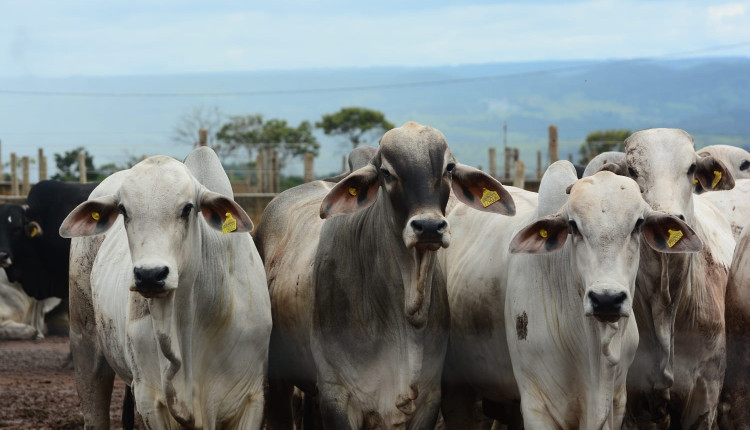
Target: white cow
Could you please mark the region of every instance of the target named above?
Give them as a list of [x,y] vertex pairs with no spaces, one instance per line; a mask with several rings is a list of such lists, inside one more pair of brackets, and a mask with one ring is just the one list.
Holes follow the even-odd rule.
[[43,300],[37,300],[28,296],[19,284],[9,282],[3,270],[0,274],[0,339],[42,339],[46,330],[44,315],[59,305],[62,299],[53,297]]
[[[700,248],[700,243],[687,225],[675,217],[651,210],[641,197],[638,186],[630,180],[605,171],[576,182],[575,171],[570,163],[562,160],[549,167],[542,181],[537,208],[530,193],[510,188],[517,205],[517,217],[512,219],[489,218],[458,207],[448,216],[458,239],[444,253],[452,318],[449,384],[462,380],[469,385],[458,392],[477,395],[495,403],[512,403],[520,398],[524,427],[535,429],[619,429],[624,416],[626,375],[638,343],[638,334],[631,308],[638,264],[638,249],[641,236],[655,249],[662,252],[691,252]],[[467,408],[475,398],[448,398],[444,409],[447,428],[463,429],[472,427],[471,411]],[[669,230],[682,232],[681,240],[668,247]]]
[[719,416],[719,425],[722,430],[750,430],[750,368],[747,361],[750,356],[750,222],[746,222],[735,249],[727,286],[726,303],[727,361],[727,369],[722,390],[722,406]]
[[231,188],[216,155],[206,147],[190,154],[184,164],[165,156],[150,157],[128,170],[104,180],[88,200],[71,212],[60,227],[62,237],[72,237],[70,301],[71,317],[71,344],[78,388],[87,428],[109,428],[108,407],[114,372],[133,388],[138,411],[149,429],[203,428],[261,428],[264,405],[263,385],[271,326],[270,303],[262,263],[249,234],[253,224],[243,210],[232,199]]
[[727,220],[731,226],[733,235],[736,241],[738,241],[743,228],[750,217],[750,179],[737,179],[733,189],[718,192],[702,193],[696,199],[711,203]]
[[750,152],[742,148],[729,145],[711,145],[703,148],[697,151],[699,156],[709,155],[716,159],[720,160],[724,164],[735,179],[750,179]]
[[735,244],[729,223],[716,208],[695,197],[693,190],[695,179],[706,189],[712,191],[730,189],[735,185],[731,173],[721,162],[710,156],[700,157],[695,151],[692,136],[680,129],[651,129],[634,133],[626,141],[626,159],[618,168],[638,183],[643,191],[643,197],[654,210],[661,210],[682,218],[694,230],[704,246],[700,253],[688,255],[659,255],[643,243],[634,306],[640,334],[640,345],[628,378],[628,427],[647,428],[669,428],[670,422],[685,428],[711,428],[716,421],[717,407],[725,369],[725,343],[724,300],[728,270]]

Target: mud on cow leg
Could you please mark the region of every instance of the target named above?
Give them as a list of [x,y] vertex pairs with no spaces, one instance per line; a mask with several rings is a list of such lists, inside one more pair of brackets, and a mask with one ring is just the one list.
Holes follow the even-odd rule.
[[71,349],[75,371],[77,389],[81,402],[85,423],[85,428],[89,430],[110,428],[109,410],[115,374],[93,341],[94,337],[84,337],[71,326],[70,335]]

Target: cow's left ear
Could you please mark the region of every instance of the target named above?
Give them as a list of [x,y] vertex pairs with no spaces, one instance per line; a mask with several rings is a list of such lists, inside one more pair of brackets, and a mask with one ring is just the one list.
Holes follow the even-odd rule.
[[26,235],[31,238],[35,238],[39,237],[43,235],[43,231],[40,225],[35,221],[28,221],[24,226],[24,230]]
[[709,191],[730,190],[734,188],[735,182],[732,175],[723,162],[709,155],[697,158],[695,175],[704,191]]
[[568,220],[561,215],[550,215],[538,219],[517,233],[511,242],[509,248],[510,252],[514,254],[519,253],[527,253],[532,254],[543,253],[547,253],[559,250],[565,244],[569,230]]
[[356,170],[348,175],[331,189],[323,200],[320,207],[320,217],[323,219],[342,214],[355,212],[369,206],[376,200],[380,184],[378,172],[377,168],[372,164],[367,164],[366,166]]
[[452,174],[452,188],[455,195],[460,201],[473,208],[481,211],[492,212],[510,216],[515,215],[515,205],[512,197],[499,181],[482,171],[469,166],[457,163],[454,168]]
[[252,231],[254,227],[253,223],[245,211],[232,199],[216,192],[206,190],[201,194],[200,205],[200,210],[208,225],[224,234],[231,233],[248,232]]
[[68,238],[97,235],[106,232],[113,224],[119,214],[118,203],[114,196],[108,196],[86,201],[80,204],[68,215],[60,226],[59,233],[61,237]]
[[688,225],[677,217],[658,211],[653,211],[646,216],[643,226],[643,237],[650,247],[659,252],[668,253],[686,253],[697,252],[702,249],[702,241]]

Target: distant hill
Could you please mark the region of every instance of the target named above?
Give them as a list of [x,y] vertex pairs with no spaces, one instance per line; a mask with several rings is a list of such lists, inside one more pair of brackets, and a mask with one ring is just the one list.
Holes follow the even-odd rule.
[[[501,152],[503,120],[508,124],[508,145],[519,147],[530,172],[536,168],[536,150],[544,150],[546,160],[547,126],[558,125],[561,158],[576,152],[588,132],[599,129],[625,128],[634,130],[653,127],[679,127],[694,135],[698,147],[722,142],[750,148],[750,58],[707,58],[680,60],[589,61],[484,64],[422,68],[376,68],[197,74],[193,75],[0,79],[0,90],[65,92],[70,93],[223,93],[266,91],[277,93],[223,97],[214,95],[178,97],[172,95],[133,97],[104,97],[20,95],[0,94],[0,138],[5,162],[10,151],[35,156],[37,147],[43,147],[54,165],[51,155],[83,145],[93,154],[96,165],[124,160],[129,155],[164,153],[181,158],[191,149],[171,141],[172,130],[181,115],[195,105],[216,106],[229,115],[261,113],[268,118],[286,118],[292,125],[304,120],[316,121],[325,113],[333,112],[344,106],[363,106],[381,110],[396,125],[411,119],[440,129],[447,137],[454,153],[463,163],[487,167],[487,147],[496,146]],[[323,148],[315,168],[319,175],[340,170],[342,154],[348,150],[341,140],[319,135]],[[337,91],[315,91],[350,87],[361,88]],[[301,163],[291,163],[290,172],[301,168]]]

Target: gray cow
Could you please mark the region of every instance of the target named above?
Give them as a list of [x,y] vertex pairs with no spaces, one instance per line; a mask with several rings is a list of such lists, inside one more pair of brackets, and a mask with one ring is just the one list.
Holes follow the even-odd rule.
[[434,252],[450,243],[450,228],[444,216],[451,187],[461,201],[476,209],[510,215],[515,211],[513,200],[499,182],[480,171],[457,163],[440,131],[410,122],[383,135],[378,151],[367,165],[353,172],[337,184],[316,180],[283,193],[268,205],[255,237],[266,266],[274,323],[271,345],[269,375],[271,390],[268,424],[273,428],[291,428],[289,402],[293,383],[308,393],[318,392],[324,428],[390,428],[433,429],[441,399],[440,379],[448,337],[449,318],[445,284]]

